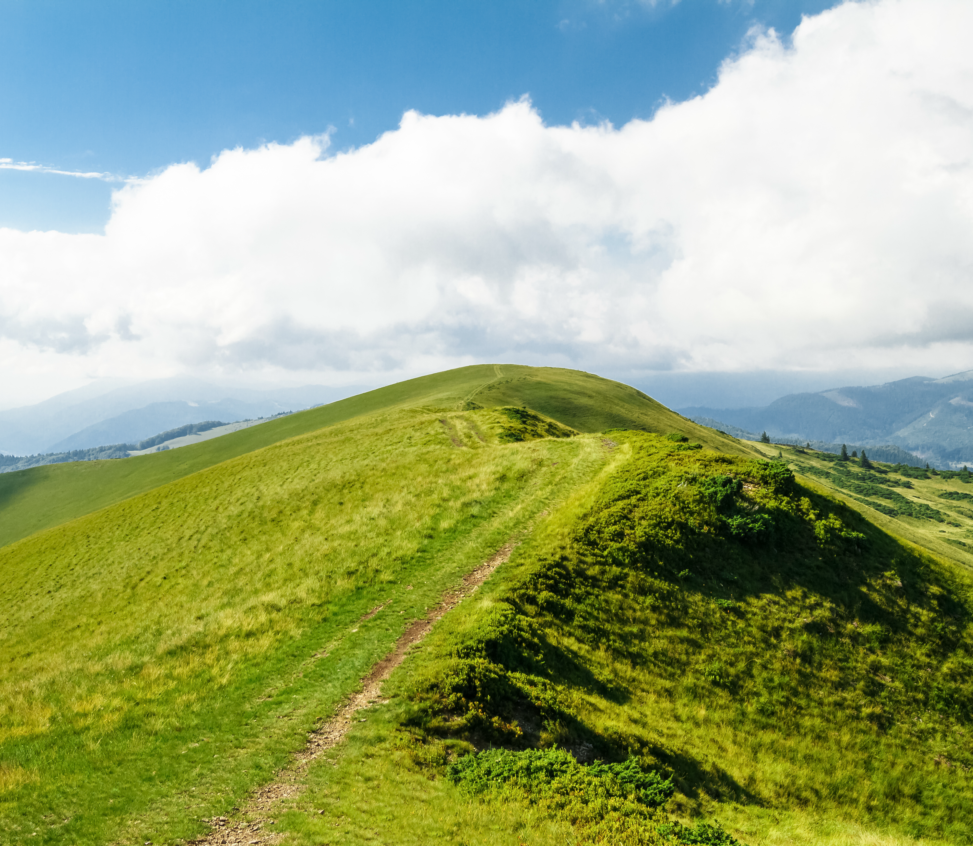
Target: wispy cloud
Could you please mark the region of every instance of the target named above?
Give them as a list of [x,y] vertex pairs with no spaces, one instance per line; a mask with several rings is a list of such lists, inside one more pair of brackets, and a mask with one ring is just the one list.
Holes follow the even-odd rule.
[[66,176],[85,179],[94,179],[117,183],[128,183],[134,181],[132,178],[106,172],[90,171],[73,171],[31,162],[16,161],[10,158],[0,158],[0,170],[9,170],[42,173]]

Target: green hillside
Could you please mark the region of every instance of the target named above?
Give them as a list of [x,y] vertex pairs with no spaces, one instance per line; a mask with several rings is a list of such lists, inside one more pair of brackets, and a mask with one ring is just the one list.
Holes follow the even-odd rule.
[[[684,449],[661,437],[618,434],[618,461],[521,547],[464,614],[447,619],[409,673],[397,676],[393,697],[335,760],[308,773],[309,789],[284,818],[289,843],[558,842],[612,843],[892,844],[973,842],[971,755],[968,739],[973,717],[973,583],[942,561],[911,551],[843,505],[798,486],[783,467]],[[612,781],[529,759],[535,749],[568,749],[583,760],[636,761],[642,769],[674,778],[675,794],[661,810]],[[489,758],[479,770],[450,761],[494,744],[514,750],[501,767]],[[379,784],[391,794],[378,801],[345,802]],[[476,830],[496,819],[523,840]],[[415,795],[423,802],[422,827],[416,825]],[[662,834],[676,819],[684,836]]]
[[256,426],[214,440],[174,450],[133,458],[51,465],[0,475],[0,547],[9,543],[266,446],[364,415],[395,408],[423,406],[451,408],[528,404],[580,431],[595,432],[617,425],[654,431],[680,431],[724,450],[737,451],[746,447],[670,412],[633,388],[578,371],[510,365],[477,365],[410,380]]
[[[398,410],[327,428],[245,455],[6,547],[0,557],[0,749],[1,759],[0,841],[11,842],[39,830],[35,842],[101,843],[123,835],[138,818],[140,843],[198,831],[199,820],[268,775],[320,715],[328,713],[407,626],[453,582],[527,526],[532,518],[604,461],[597,439],[563,438],[500,444],[504,430],[518,428],[495,411],[457,413]],[[391,599],[380,624],[357,625],[363,613]],[[182,815],[192,792],[191,814]]]
[[798,447],[756,443],[752,446],[768,458],[782,458],[794,472],[802,476],[811,484],[846,502],[872,522],[889,532],[968,568],[973,568],[973,477],[969,472],[928,470],[909,466],[872,462],[872,468],[863,468],[857,458],[842,462],[837,455]]
[[[62,466],[63,476],[12,474],[0,511],[8,537],[0,552],[0,842],[15,844],[275,843],[494,844],[892,844],[973,842],[970,732],[973,728],[973,591],[965,569],[882,531],[848,506],[794,479],[784,463],[760,460],[755,449],[673,414],[627,386],[572,371],[490,365],[427,376],[180,450],[102,464]],[[34,520],[32,532],[7,528],[17,516]]]

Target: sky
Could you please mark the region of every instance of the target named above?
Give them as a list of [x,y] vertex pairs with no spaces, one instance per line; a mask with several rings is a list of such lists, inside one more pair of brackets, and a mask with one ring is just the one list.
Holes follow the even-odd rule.
[[474,362],[501,361],[580,368],[649,388],[670,405],[743,405],[787,392],[916,375],[940,376],[973,368],[973,168],[973,59],[963,36],[973,30],[973,5],[963,0],[878,0],[840,3],[793,0],[532,0],[528,2],[57,2],[4,0],[0,42],[0,406],[26,404],[101,378],[148,379],[183,374],[266,383],[376,384]]

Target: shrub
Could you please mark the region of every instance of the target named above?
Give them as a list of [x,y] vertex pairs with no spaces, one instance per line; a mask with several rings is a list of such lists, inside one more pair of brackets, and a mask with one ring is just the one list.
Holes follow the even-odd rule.
[[710,823],[702,822],[690,827],[677,822],[660,825],[657,831],[671,842],[704,846],[739,846],[739,841],[726,832],[719,823]]
[[490,749],[463,757],[448,766],[447,777],[473,795],[481,795],[489,792],[512,793],[532,804],[543,806],[583,828],[593,826],[600,827],[622,820],[653,823],[649,831],[657,828],[659,820],[656,811],[668,802],[675,790],[671,777],[664,780],[657,772],[645,769],[638,758],[630,757],[620,764],[597,761],[588,765],[580,764],[567,750],[553,748],[516,751],[505,749]]
[[732,507],[734,497],[742,490],[742,483],[738,480],[726,475],[709,476],[700,484],[699,489],[704,498],[712,504],[716,513],[724,513]]

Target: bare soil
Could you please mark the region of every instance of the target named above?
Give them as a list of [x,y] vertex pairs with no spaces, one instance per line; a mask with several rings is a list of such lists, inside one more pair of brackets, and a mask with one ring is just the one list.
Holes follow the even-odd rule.
[[[340,707],[332,720],[309,735],[306,745],[296,753],[291,763],[279,772],[274,781],[259,788],[251,794],[236,819],[218,817],[208,820],[212,828],[208,835],[189,842],[195,846],[260,846],[277,842],[283,836],[273,830],[276,815],[285,810],[285,803],[299,795],[304,789],[302,778],[312,761],[339,744],[355,724],[358,712],[381,700],[382,685],[403,661],[411,647],[424,639],[443,616],[458,605],[484,583],[498,566],[507,561],[514,547],[513,543],[509,543],[467,575],[458,587],[444,593],[439,604],[423,618],[412,623],[397,641],[392,652],[376,664],[362,681],[362,687]],[[370,619],[382,611],[389,602],[370,610],[361,620]]]

